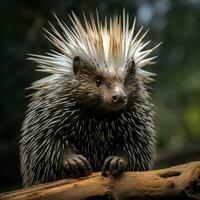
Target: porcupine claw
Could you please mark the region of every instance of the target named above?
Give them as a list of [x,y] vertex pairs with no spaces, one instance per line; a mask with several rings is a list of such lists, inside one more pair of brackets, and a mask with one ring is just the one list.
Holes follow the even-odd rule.
[[68,174],[76,176],[86,176],[92,173],[92,169],[87,159],[83,156],[79,154],[71,154],[69,155],[65,158],[64,163],[65,170],[66,170]]
[[117,176],[119,175],[125,170],[127,163],[125,159],[121,157],[115,156],[111,156],[107,158],[106,159],[103,165],[102,172],[102,176],[106,176],[110,175]]

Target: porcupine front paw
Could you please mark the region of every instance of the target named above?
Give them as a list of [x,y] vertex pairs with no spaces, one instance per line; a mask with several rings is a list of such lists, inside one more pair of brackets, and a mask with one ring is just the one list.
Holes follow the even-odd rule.
[[92,169],[88,161],[83,155],[77,154],[71,154],[67,156],[66,157],[64,161],[64,166],[67,173],[68,174],[75,176],[86,176],[92,173]]
[[110,175],[117,176],[121,174],[125,169],[127,165],[127,161],[123,158],[118,156],[111,156],[107,158],[106,159],[104,162],[102,170],[102,176],[106,176]]

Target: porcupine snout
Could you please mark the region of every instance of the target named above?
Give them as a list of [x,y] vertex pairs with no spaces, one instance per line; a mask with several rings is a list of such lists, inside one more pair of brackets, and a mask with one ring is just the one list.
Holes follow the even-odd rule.
[[115,103],[122,104],[122,105],[126,103],[127,99],[126,95],[124,91],[121,87],[115,87],[115,88],[113,92],[112,99],[113,103]]

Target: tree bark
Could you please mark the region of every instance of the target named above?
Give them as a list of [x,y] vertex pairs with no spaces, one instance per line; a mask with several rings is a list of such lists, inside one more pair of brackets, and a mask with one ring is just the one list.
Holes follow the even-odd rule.
[[167,199],[171,200],[176,199],[184,200],[191,199],[200,199],[200,161],[198,161],[189,163],[168,168],[143,172],[126,172],[118,178],[108,177],[102,177],[100,172],[94,173],[90,176],[77,179],[66,179],[50,183],[35,186],[12,192],[0,194],[0,200],[49,200],[95,200],[100,199],[119,200],[138,199],[136,200]]

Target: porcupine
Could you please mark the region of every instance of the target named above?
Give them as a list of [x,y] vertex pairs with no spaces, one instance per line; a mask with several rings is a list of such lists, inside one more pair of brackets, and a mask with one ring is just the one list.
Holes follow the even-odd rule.
[[148,83],[153,80],[153,73],[142,70],[144,66],[153,64],[155,57],[147,57],[158,45],[153,48],[145,50],[150,41],[143,42],[146,32],[142,34],[142,28],[135,34],[135,21],[129,26],[129,16],[124,12],[122,17],[118,16],[109,19],[109,24],[106,16],[103,24],[99,19],[92,16],[88,19],[84,16],[85,21],[83,25],[74,13],[70,16],[73,26],[69,27],[55,16],[61,31],[57,31],[51,23],[52,32],[47,31],[47,37],[58,51],[52,51],[44,55],[32,55],[29,59],[35,61],[40,71],[49,73],[50,75],[33,83],[31,88],[35,90],[31,98],[23,125],[20,143],[20,150],[21,170],[24,186],[30,186],[36,183],[43,183],[57,180],[72,176],[84,176],[96,171],[102,171],[103,176],[111,175],[115,176],[119,175],[124,171],[141,171],[150,169],[155,156],[155,142],[154,113],[148,88]]

